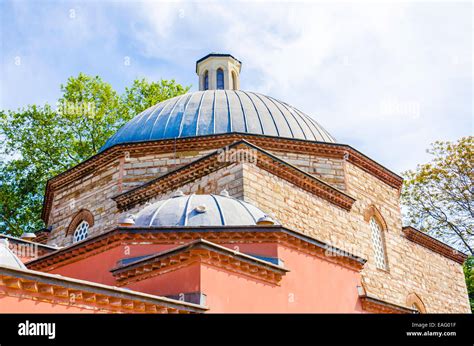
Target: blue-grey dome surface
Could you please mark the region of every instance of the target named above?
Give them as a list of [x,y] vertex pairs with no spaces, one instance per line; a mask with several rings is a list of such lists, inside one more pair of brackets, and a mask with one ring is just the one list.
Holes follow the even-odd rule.
[[147,206],[136,215],[135,222],[135,226],[141,227],[160,226],[217,226],[256,225],[258,220],[265,217],[267,215],[258,208],[250,204],[231,197],[219,195],[197,195],[194,194],[175,197],[159,201]]
[[111,137],[100,150],[102,151],[116,144],[207,135],[237,132],[327,142],[335,142],[334,138],[312,118],[291,106],[274,98],[257,93],[238,90],[208,90],[192,92],[163,101],[147,109],[128,122]]

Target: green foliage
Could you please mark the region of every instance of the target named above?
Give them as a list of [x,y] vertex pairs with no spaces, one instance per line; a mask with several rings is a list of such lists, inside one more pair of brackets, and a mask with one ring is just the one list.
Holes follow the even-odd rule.
[[474,256],[470,256],[466,261],[464,264],[463,268],[466,279],[466,281],[471,308],[471,310],[474,314]]
[[99,76],[91,77],[81,73],[77,78],[69,78],[67,84],[60,87],[63,94],[58,103],[60,113],[57,124],[61,128],[56,131],[61,132],[66,128],[67,136],[66,140],[70,146],[69,151],[76,162],[82,161],[96,152],[114,132],[117,125],[120,126],[126,121],[130,119],[129,113],[121,114],[119,107],[126,107],[129,105],[122,105],[120,98],[108,83],[103,82]]
[[132,116],[141,112],[141,111],[150,107],[161,101],[186,93],[191,87],[184,87],[174,81],[162,80],[160,82],[152,83],[147,82],[144,78],[140,80],[135,80],[131,87],[127,87],[125,93],[122,97],[122,104],[126,105],[124,111],[126,112],[130,112]]
[[0,185],[0,224],[3,230],[7,230],[11,235],[19,236],[25,230],[37,230],[42,226],[42,222],[39,217],[41,210],[41,206],[44,183],[37,183],[45,180],[43,172],[24,160],[19,159],[6,163],[0,163],[0,172],[1,176]]
[[406,212],[406,218],[405,222],[414,225],[421,230],[434,236],[462,251],[471,255],[464,265],[464,269],[471,307],[474,313],[474,276],[473,272],[474,262],[474,210],[474,175],[473,168],[474,159],[473,155],[474,137],[470,136],[459,139],[456,143],[446,142],[435,142],[428,152],[434,156],[433,160],[427,164],[419,165],[415,171],[404,172],[405,179],[402,194],[402,201],[403,207]]
[[408,171],[404,173],[405,180],[402,195],[402,203],[406,213],[406,222],[416,226],[421,230],[441,239],[456,248],[472,255],[474,254],[474,178],[473,167],[474,158],[473,154],[474,136],[459,139],[456,143],[446,142],[435,142],[428,152],[434,156],[433,160],[427,164],[419,165],[415,171]]
[[127,88],[123,95],[119,95],[110,85],[97,76],[93,77],[81,73],[76,77],[70,77],[65,85],[61,85],[62,95],[58,101],[56,110],[49,105],[31,105],[16,111],[0,111],[0,158],[0,232],[14,235],[37,230],[43,226],[40,216],[46,180],[56,175],[94,155],[111,135],[127,121],[145,109],[161,101],[187,92],[190,87],[183,87],[173,80],[169,81],[149,82],[144,79],[134,81],[131,87]]

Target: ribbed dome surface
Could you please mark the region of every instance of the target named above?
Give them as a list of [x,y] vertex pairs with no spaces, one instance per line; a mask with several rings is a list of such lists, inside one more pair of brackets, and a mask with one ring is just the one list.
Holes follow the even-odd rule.
[[10,250],[8,240],[6,239],[0,239],[0,266],[11,267],[11,268],[22,269],[26,269],[26,267],[16,255]]
[[135,226],[141,227],[158,226],[215,226],[238,225],[255,225],[259,219],[265,216],[264,212],[252,205],[234,198],[218,195],[195,195],[193,194],[161,200],[146,207],[136,215]]
[[271,97],[252,92],[232,90],[210,90],[192,92],[161,102],[139,114],[120,129],[106,143],[101,149],[102,151],[116,144],[144,141],[236,132],[256,134],[328,142],[335,142],[334,138],[314,120],[305,114],[289,105]]

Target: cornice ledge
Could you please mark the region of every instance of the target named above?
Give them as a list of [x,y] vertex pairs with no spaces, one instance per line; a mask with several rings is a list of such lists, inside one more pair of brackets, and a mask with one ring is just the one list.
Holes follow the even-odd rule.
[[407,239],[432,251],[437,253],[462,265],[468,256],[452,247],[434,238],[423,232],[422,232],[411,226],[406,226],[401,229]]
[[169,152],[187,150],[191,145],[193,149],[208,150],[231,144],[236,141],[247,139],[259,146],[271,150],[278,150],[289,151],[297,149],[301,152],[310,153],[318,153],[325,156],[343,159],[347,156],[348,161],[375,176],[390,186],[399,189],[402,185],[403,179],[399,176],[366,156],[350,146],[345,144],[331,143],[286,138],[235,132],[234,133],[216,134],[185,138],[125,143],[115,145],[93,156],[88,159],[48,180],[46,186],[41,217],[47,225],[55,189],[92,172],[104,165],[121,156],[127,151],[131,152],[150,151],[156,152],[159,146],[159,152]]
[[136,205],[144,202],[161,193],[169,191],[206,175],[229,165],[233,163],[221,159],[222,150],[239,149],[246,149],[254,150],[257,154],[256,166],[271,173],[348,211],[351,209],[355,199],[318,178],[305,172],[297,167],[251,143],[244,140],[240,140],[194,161],[186,165],[169,172],[157,178],[152,179],[144,184],[112,198],[117,204],[118,209],[122,211],[129,209]]

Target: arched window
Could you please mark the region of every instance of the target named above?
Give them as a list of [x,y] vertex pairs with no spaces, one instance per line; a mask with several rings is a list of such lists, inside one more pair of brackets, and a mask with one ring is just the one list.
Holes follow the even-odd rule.
[[231,75],[232,77],[232,86],[233,90],[237,90],[237,79],[235,71],[232,71]]
[[223,90],[224,88],[224,73],[222,69],[220,67],[218,70],[217,68],[217,73],[216,77],[217,87],[215,87],[219,90]]
[[426,309],[424,304],[420,297],[415,293],[410,293],[407,297],[406,301],[406,305],[411,308],[417,311],[417,313],[426,313]]
[[94,218],[92,214],[89,210],[83,209],[78,212],[74,216],[71,221],[66,232],[66,236],[72,235],[73,243],[83,240],[89,236],[90,230],[94,225]]
[[204,82],[203,80],[204,86],[204,90],[209,90],[209,74],[207,70],[204,75]]
[[373,204],[367,207],[363,214],[364,220],[369,223],[369,227],[370,227],[374,253],[374,262],[379,269],[388,270],[388,264],[386,250],[385,239],[385,235],[388,230],[387,224],[382,215],[376,206]]
[[387,264],[385,251],[384,236],[382,232],[382,229],[380,225],[374,217],[372,217],[369,222],[371,230],[375,261],[376,267],[380,269],[387,270]]
[[86,221],[84,220],[80,222],[80,223],[76,228],[73,235],[73,243],[75,243],[83,240],[87,238],[88,234],[89,227],[89,223]]

